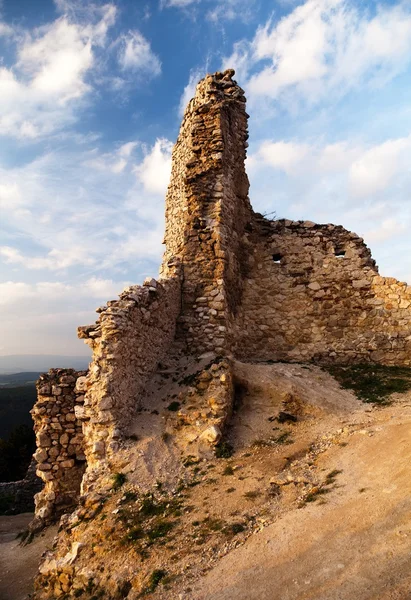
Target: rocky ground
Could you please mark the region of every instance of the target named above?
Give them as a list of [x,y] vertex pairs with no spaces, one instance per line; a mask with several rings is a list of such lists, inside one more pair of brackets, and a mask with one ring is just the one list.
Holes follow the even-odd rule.
[[[409,585],[411,539],[409,466],[411,457],[411,393],[396,394],[390,406],[379,407],[361,402],[350,391],[341,389],[335,379],[319,368],[306,365],[236,363],[236,409],[218,456],[203,461],[186,455],[183,464],[179,459],[180,446],[164,433],[168,428],[163,399],[171,396],[175,382],[163,377],[147,397],[148,407],[131,427],[131,461],[113,480],[113,490],[106,498],[96,498],[64,523],[65,531],[60,537],[57,555],[51,555],[42,566],[43,575],[37,581],[37,598],[155,598],[165,600],[257,599],[314,600],[411,599]],[[4,599],[21,600],[19,594]],[[149,489],[149,478],[157,482]]]

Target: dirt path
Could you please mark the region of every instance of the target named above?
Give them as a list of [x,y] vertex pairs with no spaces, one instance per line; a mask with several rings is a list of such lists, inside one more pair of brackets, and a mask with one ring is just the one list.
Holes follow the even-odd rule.
[[14,516],[0,516],[0,600],[25,600],[32,589],[32,582],[37,571],[41,555],[50,546],[58,528],[52,526],[26,546],[20,546],[16,537],[18,533],[26,528],[34,516],[30,513],[26,513]]
[[337,488],[327,495],[325,505],[319,502],[291,511],[257,535],[250,537],[244,545],[228,555],[199,582],[183,600],[411,600],[411,419],[408,408],[399,406],[373,413],[373,423],[351,436],[349,446],[332,448],[320,458],[318,466],[324,470],[341,469]]

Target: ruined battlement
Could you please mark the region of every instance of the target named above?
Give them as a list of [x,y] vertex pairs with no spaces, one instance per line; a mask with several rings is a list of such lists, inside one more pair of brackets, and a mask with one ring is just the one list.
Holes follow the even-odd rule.
[[[404,283],[381,277],[369,250],[362,239],[340,226],[316,224],[308,221],[269,220],[253,212],[248,198],[249,184],[244,166],[248,134],[244,92],[233,79],[233,70],[206,76],[198,85],[194,98],[189,102],[172,155],[172,171],[166,199],[165,251],[159,280],[147,279],[142,286],[130,286],[117,299],[98,309],[99,318],[96,324],[79,328],[79,335],[94,351],[88,375],[81,377],[81,398],[73,392],[78,376],[57,374],[44,375],[34,413],[38,442],[38,472],[47,485],[37,503],[37,516],[58,514],[57,501],[67,508],[74,497],[62,494],[66,479],[82,477],[80,492],[77,478],[75,495],[104,488],[116,467],[117,454],[125,448],[126,431],[160,362],[166,357],[224,357],[223,366],[215,367],[218,378],[203,370],[199,397],[189,400],[195,408],[195,418],[185,414],[189,443],[205,438],[216,444],[231,412],[234,389],[230,367],[233,358],[253,362],[275,360],[296,362],[341,363],[373,362],[389,365],[411,365],[411,289]],[[78,453],[86,459],[80,468]]]

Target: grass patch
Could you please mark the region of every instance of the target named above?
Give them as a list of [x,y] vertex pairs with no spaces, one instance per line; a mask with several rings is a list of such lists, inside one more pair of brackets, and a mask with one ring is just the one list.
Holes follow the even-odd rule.
[[274,441],[278,444],[282,444],[286,445],[294,443],[293,442],[293,440],[291,438],[291,433],[289,432],[284,432],[278,436]]
[[151,574],[147,585],[141,593],[141,596],[147,595],[153,593],[157,588],[160,583],[167,575],[167,571],[160,569],[155,569]]
[[230,476],[234,474],[234,470],[232,466],[231,465],[227,465],[224,469],[222,475],[226,476]]
[[260,448],[278,445],[290,445],[294,443],[294,441],[291,437],[291,432],[287,431],[282,433],[276,437],[272,437],[265,439],[258,439],[254,441],[252,445],[256,448]]
[[389,396],[394,393],[405,393],[411,389],[411,368],[407,367],[389,366],[370,364],[356,364],[358,365],[340,366],[336,365],[324,367],[340,384],[345,389],[349,389],[353,390],[357,397],[362,401],[379,405],[389,405]]
[[147,538],[150,543],[152,543],[157,540],[161,538],[166,537],[168,533],[172,530],[175,525],[175,523],[168,521],[163,520],[156,523],[146,532]]
[[147,552],[149,548],[157,543],[164,543],[163,538],[166,538],[173,528],[177,525],[178,521],[172,519],[181,515],[182,505],[181,499],[167,497],[163,495],[157,498],[152,492],[139,497],[137,501],[131,505],[124,505],[117,515],[117,519],[122,522],[125,529],[125,533],[122,538],[121,543],[127,545],[131,544],[138,553],[142,556],[147,556]]

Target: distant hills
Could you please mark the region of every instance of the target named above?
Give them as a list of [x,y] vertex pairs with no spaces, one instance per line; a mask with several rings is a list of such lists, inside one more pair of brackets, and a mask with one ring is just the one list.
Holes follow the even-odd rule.
[[34,373],[38,373],[47,371],[51,368],[72,368],[78,370],[82,370],[87,369],[90,361],[90,357],[84,356],[54,355],[6,355],[0,357],[0,374],[10,374],[25,373],[29,372]]
[[41,373],[39,372],[20,372],[22,373],[6,374],[0,374],[0,388],[12,387],[23,386],[34,386],[36,381],[39,377]]

